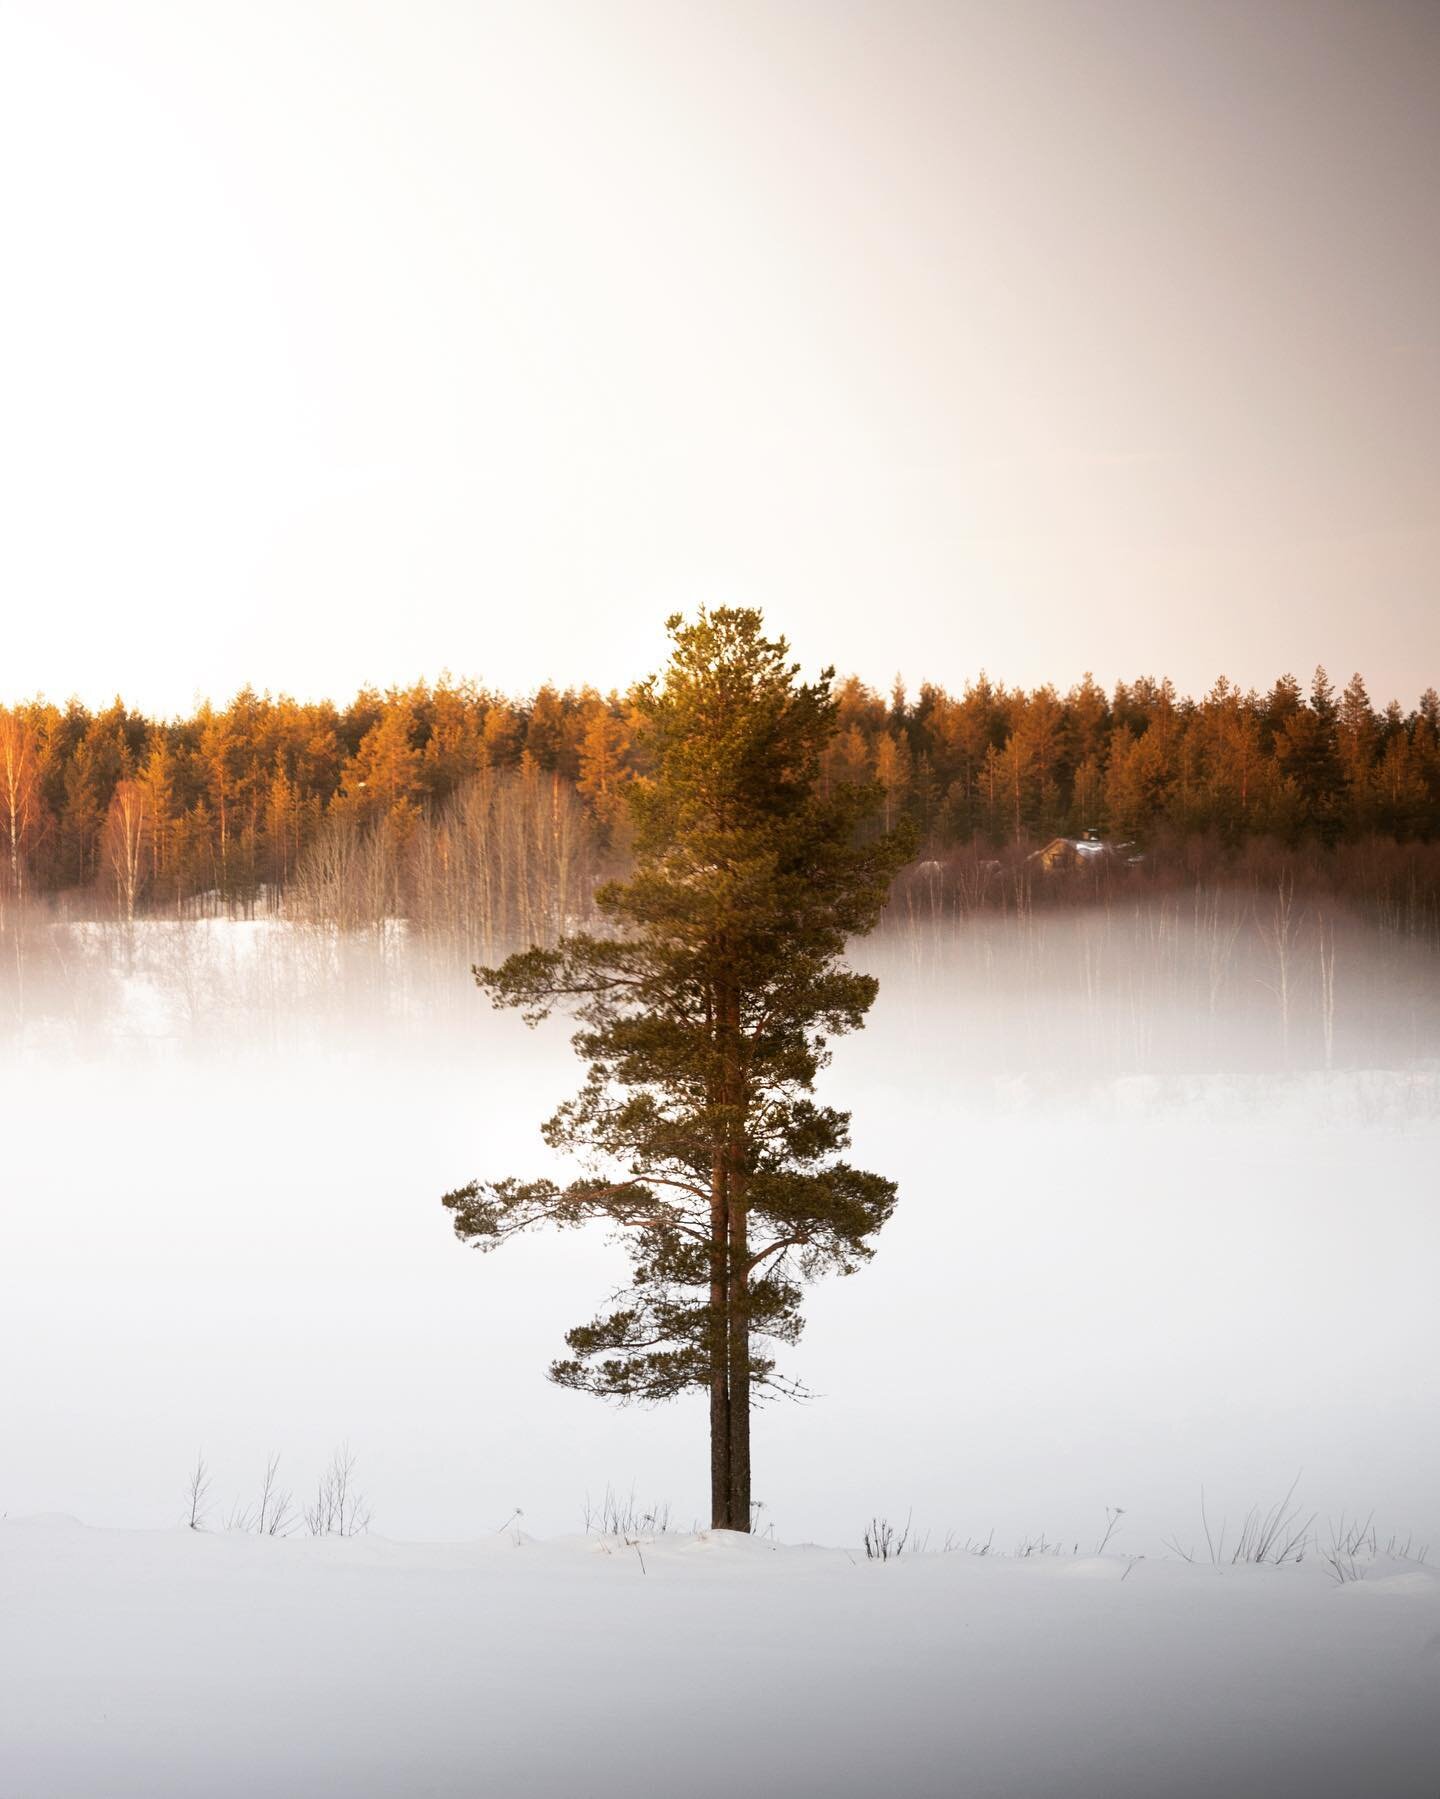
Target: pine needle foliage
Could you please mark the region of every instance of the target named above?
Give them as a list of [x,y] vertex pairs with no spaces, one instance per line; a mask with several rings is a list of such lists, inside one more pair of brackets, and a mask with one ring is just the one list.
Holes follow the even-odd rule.
[[710,1395],[712,1524],[747,1531],[751,1519],[749,1421],[754,1397],[798,1389],[777,1370],[773,1349],[800,1336],[802,1284],[826,1272],[851,1273],[867,1260],[896,1200],[895,1183],[847,1161],[849,1116],[813,1098],[833,1038],[861,1027],[878,984],[843,965],[846,940],[874,927],[895,871],[914,850],[907,828],[880,835],[869,826],[883,796],[873,783],[824,787],[820,760],[837,726],[832,669],[803,684],[784,639],[767,640],[758,611],[724,608],[666,621],[674,646],[668,666],[630,696],[645,773],[629,790],[634,872],[597,893],[597,909],[612,929],[521,952],[474,975],[497,1007],[517,1007],[532,1026],[564,1006],[580,1024],[572,1043],[589,1070],[583,1088],[542,1126],[544,1141],[582,1170],[574,1180],[476,1180],[444,1197],[461,1240],[487,1250],[534,1226],[612,1225],[630,1255],[631,1281],[599,1316],[567,1333],[569,1353],[550,1369],[557,1383],[617,1401],[664,1401],[698,1388]]

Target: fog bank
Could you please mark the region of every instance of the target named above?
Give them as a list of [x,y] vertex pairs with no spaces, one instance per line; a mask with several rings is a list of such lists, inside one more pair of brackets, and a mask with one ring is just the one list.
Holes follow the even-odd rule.
[[[1095,1547],[1108,1507],[1125,1508],[1117,1547],[1151,1555],[1199,1540],[1201,1487],[1213,1522],[1278,1498],[1298,1473],[1305,1510],[1376,1512],[1380,1527],[1440,1542],[1435,1306],[1440,1080],[1434,964],[1420,947],[1339,921],[1293,920],[1283,1015],[1274,934],[1170,907],[894,932],[856,949],[883,984],[868,1029],[839,1045],[824,1095],[854,1111],[856,1159],[900,1180],[901,1202],[869,1269],[810,1292],[806,1337],[782,1358],[816,1396],[757,1418],[757,1491],[782,1537],[853,1543],[873,1511],[913,1515],[922,1532]],[[173,1524],[197,1451],[211,1465],[214,1523],[254,1493],[271,1450],[303,1499],[335,1443],[349,1441],[379,1530],[399,1537],[473,1537],[522,1510],[537,1533],[573,1531],[607,1482],[669,1504],[681,1527],[702,1516],[706,1497],[703,1405],[619,1411],[546,1384],[544,1367],[625,1271],[600,1235],[535,1237],[483,1258],[455,1243],[438,1196],[470,1177],[547,1171],[537,1125],[580,1081],[561,1019],[535,1030],[490,1009],[458,964],[396,933],[355,941],[269,922],[155,923],[58,928],[37,948],[0,1052],[0,1137],[6,1155],[0,1281],[0,1511],[61,1510],[117,1526]]]

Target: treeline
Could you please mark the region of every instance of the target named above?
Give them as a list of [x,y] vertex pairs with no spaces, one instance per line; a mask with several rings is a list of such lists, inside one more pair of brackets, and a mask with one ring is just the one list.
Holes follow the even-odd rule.
[[[605,854],[624,854],[624,787],[646,773],[625,697],[543,687],[523,702],[450,679],[361,695],[345,708],[241,691],[223,710],[204,704],[188,719],[152,720],[117,701],[101,712],[38,700],[0,709],[0,881],[8,895],[103,892],[124,911],[192,904],[202,895],[233,908],[273,895],[355,885],[358,855],[377,906],[411,882],[408,907],[461,908],[502,840],[533,876],[583,886]],[[1404,841],[1440,837],[1440,695],[1428,688],[1412,711],[1374,705],[1358,674],[1338,695],[1321,669],[1307,690],[1287,675],[1262,694],[1221,680],[1200,700],[1179,696],[1170,681],[1142,678],[1106,693],[1089,677],[1068,691],[1008,688],[981,677],[955,696],[933,684],[883,697],[853,678],[839,685],[839,728],[826,754],[824,780],[878,782],[886,824],[910,816],[932,854],[964,843],[1000,851],[1094,828],[1127,839],[1206,837],[1232,849],[1252,839],[1325,846],[1377,835]]]
[[0,883],[11,894],[107,892],[122,909],[182,907],[203,898],[231,907],[294,891],[301,903],[326,904],[344,919],[392,901],[418,865],[424,876],[424,905],[452,904],[456,870],[512,850],[524,868],[559,855],[561,887],[618,817],[625,736],[624,707],[591,691],[562,695],[548,688],[519,706],[472,683],[445,682],[362,694],[345,708],[241,691],[223,711],[205,703],[189,718],[155,721],[116,702],[95,714],[73,699],[64,709],[40,700],[0,711]]

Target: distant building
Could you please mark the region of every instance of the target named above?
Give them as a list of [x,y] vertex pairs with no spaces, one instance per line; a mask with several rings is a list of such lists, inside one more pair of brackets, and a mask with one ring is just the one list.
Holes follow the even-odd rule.
[[1056,837],[1028,857],[1027,862],[1037,864],[1044,873],[1054,873],[1114,858],[1127,866],[1133,866],[1143,860],[1132,842],[1111,843],[1103,839],[1098,829],[1088,827],[1079,838]]

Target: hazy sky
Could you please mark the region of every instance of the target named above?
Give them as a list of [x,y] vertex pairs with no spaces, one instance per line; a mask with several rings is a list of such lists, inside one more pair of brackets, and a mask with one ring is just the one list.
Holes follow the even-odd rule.
[[957,685],[981,668],[1023,684],[1164,669],[1195,691],[1224,669],[1248,684],[1324,661],[1340,680],[1359,666],[1381,699],[1440,681],[1440,15],[1434,0],[882,4],[593,0],[580,4],[0,0],[0,698],[38,691],[173,710],[242,684],[335,695],[450,669],[520,691],[545,678],[620,684],[660,660],[664,613],[718,599],[761,603],[808,663]]

